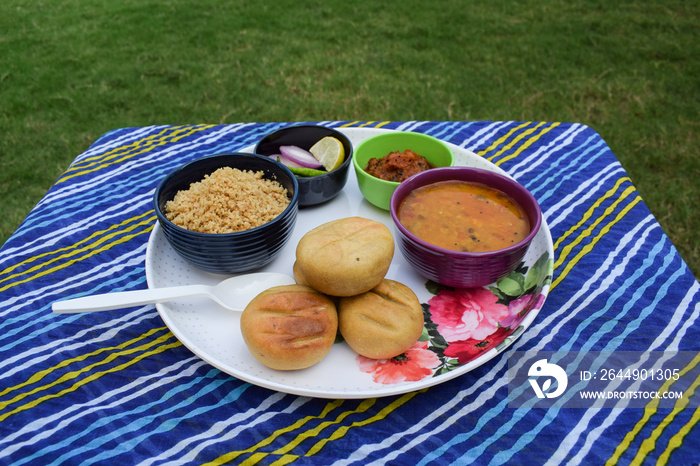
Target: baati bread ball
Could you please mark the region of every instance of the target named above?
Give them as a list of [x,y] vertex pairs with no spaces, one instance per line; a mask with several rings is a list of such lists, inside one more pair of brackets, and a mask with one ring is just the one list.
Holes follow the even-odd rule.
[[295,280],[297,284],[305,285],[309,285],[308,283],[301,272],[297,261],[295,261],[293,265],[293,275]]
[[360,355],[373,359],[389,359],[404,353],[417,342],[423,331],[424,321],[421,303],[413,291],[407,286],[397,281],[385,279],[372,290],[356,296],[341,298],[338,305],[339,331],[350,347]]
[[370,290],[379,284],[388,272],[394,253],[394,242],[392,234],[386,226],[376,221],[360,217],[348,217],[323,224],[306,233],[298,243],[296,251],[296,266],[295,277],[319,291],[332,296],[353,296]]
[[282,370],[295,370],[307,368],[321,361],[331,349],[337,335],[338,322],[336,306],[329,297],[307,286],[295,284],[291,285],[273,287],[261,293],[252,300],[242,313],[240,323],[242,335],[247,346],[252,355],[263,364],[273,369]]

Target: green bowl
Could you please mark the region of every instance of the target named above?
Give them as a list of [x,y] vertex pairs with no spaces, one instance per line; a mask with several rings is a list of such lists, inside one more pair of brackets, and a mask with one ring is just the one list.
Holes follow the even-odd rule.
[[366,139],[356,146],[353,157],[353,163],[360,191],[369,202],[382,209],[389,211],[391,196],[400,183],[381,179],[368,174],[364,169],[371,158],[381,158],[395,151],[404,151],[409,149],[423,156],[435,167],[445,167],[454,165],[454,156],[450,148],[443,142],[433,137],[421,133],[402,131],[391,131],[375,136]]

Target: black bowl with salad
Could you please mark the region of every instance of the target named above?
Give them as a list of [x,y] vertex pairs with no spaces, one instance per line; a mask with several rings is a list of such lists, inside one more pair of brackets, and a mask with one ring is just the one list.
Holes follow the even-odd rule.
[[287,166],[298,179],[299,206],[310,206],[325,202],[336,196],[344,187],[347,181],[353,153],[353,147],[349,139],[341,132],[332,128],[318,125],[305,124],[289,126],[275,131],[262,138],[255,147],[255,153],[271,157]]

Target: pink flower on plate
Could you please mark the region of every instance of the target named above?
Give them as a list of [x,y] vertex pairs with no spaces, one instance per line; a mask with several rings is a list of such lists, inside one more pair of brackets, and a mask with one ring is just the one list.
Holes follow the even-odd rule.
[[537,309],[542,306],[545,298],[541,293],[536,296],[531,294],[525,295],[510,302],[508,307],[509,309],[509,316],[499,322],[502,327],[511,327],[520,323],[520,321],[531,309]]
[[546,299],[546,296],[542,293],[540,293],[537,297],[536,302],[531,306],[530,310],[537,309],[541,309]]
[[372,359],[358,355],[356,359],[360,369],[363,372],[372,374],[373,381],[377,383],[386,384],[391,384],[403,382],[411,382],[418,381],[426,377],[431,376],[435,367],[439,364],[439,360],[436,354],[428,349],[428,342],[423,342],[419,341],[412,347],[401,355],[390,359]]
[[483,340],[493,333],[498,329],[499,322],[509,316],[509,310],[507,306],[497,303],[497,298],[492,292],[485,288],[464,288],[466,289],[443,290],[436,296],[429,300],[430,310],[433,322],[437,325],[439,333],[449,342],[472,339],[477,340]]
[[529,294],[521,296],[521,297],[510,302],[508,306],[509,311],[509,315],[504,319],[500,321],[500,325],[507,328],[512,326],[518,322],[520,318],[520,313],[525,310],[530,306],[533,296]]

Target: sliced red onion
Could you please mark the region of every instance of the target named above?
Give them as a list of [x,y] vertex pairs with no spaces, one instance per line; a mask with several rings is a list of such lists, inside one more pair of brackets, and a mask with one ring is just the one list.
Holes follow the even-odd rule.
[[283,156],[305,168],[318,168],[323,165],[309,152],[296,146],[288,145],[290,146],[280,146],[279,149]]
[[280,154],[274,154],[276,155],[271,155],[270,157],[280,162],[286,166],[296,168],[307,168],[303,166]]

